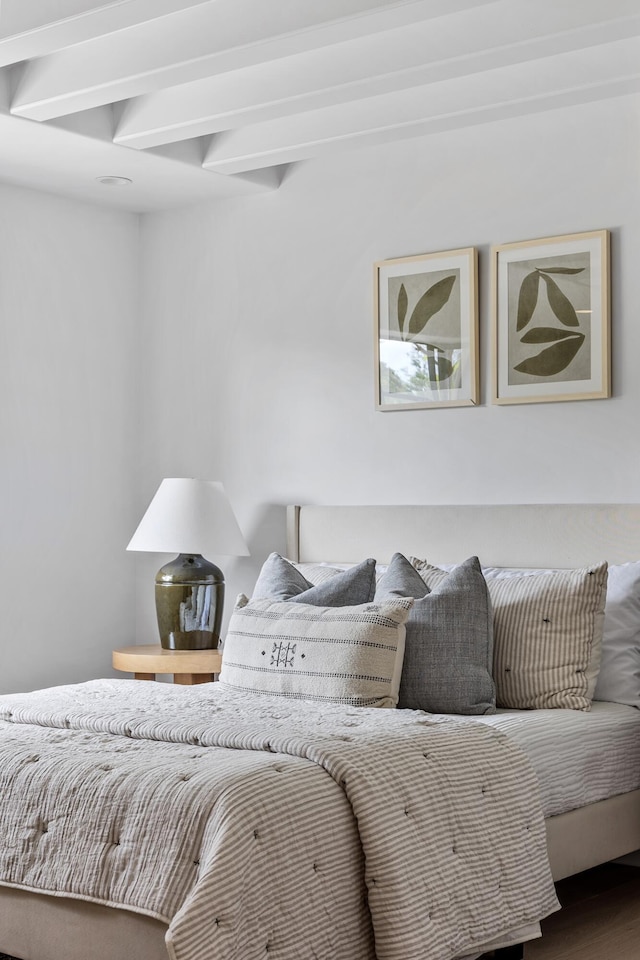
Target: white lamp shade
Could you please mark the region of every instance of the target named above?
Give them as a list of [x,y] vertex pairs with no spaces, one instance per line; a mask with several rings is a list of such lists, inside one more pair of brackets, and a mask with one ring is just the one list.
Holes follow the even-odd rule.
[[247,547],[222,484],[216,481],[181,478],[169,478],[162,481],[138,527],[128,545],[127,550],[149,552],[241,556],[250,554]]

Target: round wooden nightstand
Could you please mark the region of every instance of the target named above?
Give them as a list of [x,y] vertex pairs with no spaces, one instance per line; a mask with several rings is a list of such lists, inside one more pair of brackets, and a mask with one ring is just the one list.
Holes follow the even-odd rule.
[[213,681],[220,671],[222,662],[222,653],[219,649],[167,651],[158,644],[145,644],[126,647],[114,650],[112,654],[112,664],[115,670],[134,673],[135,679],[146,680],[155,680],[157,674],[173,674],[174,682],[179,684],[190,685]]

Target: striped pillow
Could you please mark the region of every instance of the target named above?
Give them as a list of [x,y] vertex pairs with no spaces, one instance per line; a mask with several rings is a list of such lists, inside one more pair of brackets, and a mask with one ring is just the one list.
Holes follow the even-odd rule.
[[[596,683],[600,675],[601,666],[607,628],[607,608],[605,604],[603,628],[601,641],[599,632],[592,647],[591,656],[587,670],[588,689],[586,694],[589,701],[595,700]],[[567,569],[551,568],[509,568],[489,567],[482,570],[487,581],[499,579],[509,579],[515,577],[526,577],[544,575],[552,573],[567,573]],[[611,576],[612,568],[609,564],[607,572],[606,591],[605,599],[607,600],[611,583]]]
[[[544,708],[565,708],[589,711],[600,661],[607,582],[607,563],[590,568],[552,571],[533,575],[513,576],[487,580],[494,616],[494,641],[493,670],[498,706],[519,709]],[[428,586],[435,585],[444,572],[419,561],[413,561]]]
[[230,622],[225,644],[220,682],[249,692],[309,700],[344,703],[357,706],[396,707],[404,653],[405,623],[413,602],[412,598],[397,598],[379,603],[369,603],[355,606],[323,607],[296,602],[261,599],[250,601],[240,594]]

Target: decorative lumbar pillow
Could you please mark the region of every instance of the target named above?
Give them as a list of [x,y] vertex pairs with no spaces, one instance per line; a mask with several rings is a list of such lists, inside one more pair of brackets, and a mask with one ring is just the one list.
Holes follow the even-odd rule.
[[414,597],[415,601],[406,624],[405,655],[399,697],[399,707],[425,710],[434,713],[477,715],[495,712],[495,691],[491,674],[492,652],[492,618],[488,591],[477,558],[471,558],[449,574],[439,571],[432,584],[425,581],[403,555],[396,553],[378,584],[375,601],[397,596]]
[[332,569],[331,575],[320,578],[320,582],[315,584],[309,581],[294,564],[276,553],[271,553],[264,563],[255,586],[252,599],[267,599],[286,600],[320,606],[351,606],[369,602],[374,598],[375,588],[376,562],[371,558],[346,570]]
[[413,603],[412,599],[392,598],[384,602],[342,607],[322,607],[294,602],[263,599],[249,601],[241,594],[231,618],[224,646],[223,664],[219,679],[221,683],[255,693],[373,707],[395,707],[397,703],[405,635],[404,624]]
[[[599,663],[607,582],[607,563],[593,567],[575,570],[560,570],[519,576],[515,573],[487,579],[494,615],[494,647],[493,674],[496,685],[498,706],[521,709],[542,708],[566,708],[589,711]],[[421,566],[420,572],[423,577],[427,571]]]

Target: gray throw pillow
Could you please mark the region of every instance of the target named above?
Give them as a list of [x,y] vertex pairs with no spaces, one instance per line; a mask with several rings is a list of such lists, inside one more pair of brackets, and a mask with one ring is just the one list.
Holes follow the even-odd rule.
[[272,553],[264,563],[254,589],[252,599],[288,600],[318,606],[353,606],[372,601],[375,593],[375,584],[376,562],[372,559],[368,559],[346,570],[337,572],[328,579],[316,585],[308,581],[292,563],[276,553]]
[[492,615],[488,590],[477,557],[470,558],[450,572],[431,590],[405,557],[396,552],[387,571],[379,581],[375,596],[376,603],[393,596],[416,598],[406,624],[405,656],[398,704],[400,708],[420,709],[433,713],[475,715],[495,713],[495,689],[491,673],[493,638]]

